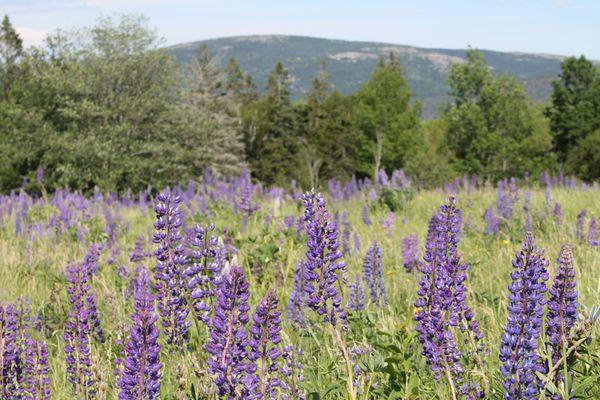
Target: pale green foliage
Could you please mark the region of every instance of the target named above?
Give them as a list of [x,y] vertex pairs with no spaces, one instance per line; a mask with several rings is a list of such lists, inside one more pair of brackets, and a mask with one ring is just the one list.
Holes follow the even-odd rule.
[[420,110],[418,105],[412,104],[410,90],[403,76],[401,67],[392,52],[390,61],[386,62],[382,60],[371,76],[368,82],[362,85],[356,95],[356,103],[354,115],[358,136],[359,145],[358,160],[358,172],[362,175],[374,175],[380,168],[389,172],[393,170],[402,168],[409,164],[414,153],[422,144],[422,139],[418,133]]
[[526,173],[536,174],[553,166],[553,160],[549,153],[551,149],[551,136],[539,110],[533,107],[522,85],[516,79],[505,76],[494,76],[489,70],[482,55],[474,50],[468,50],[466,64],[454,64],[449,75],[449,81],[454,102],[448,106],[443,115],[447,128],[447,147],[452,151],[455,168],[460,172],[476,173],[492,179],[516,176],[522,176]]

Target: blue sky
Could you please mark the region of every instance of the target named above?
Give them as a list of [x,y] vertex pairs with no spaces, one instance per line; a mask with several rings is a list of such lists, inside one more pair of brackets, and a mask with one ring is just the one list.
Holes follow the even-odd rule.
[[40,44],[46,33],[57,28],[65,29],[90,25],[99,17],[127,13],[141,13],[150,18],[150,23],[169,44],[226,36],[254,34],[293,34],[352,40],[378,41],[426,47],[457,48],[473,47],[496,50],[575,55],[584,54],[591,58],[600,59],[600,0],[417,0],[411,1],[361,0],[295,0],[48,0],[0,0],[0,14],[8,14],[28,44]]

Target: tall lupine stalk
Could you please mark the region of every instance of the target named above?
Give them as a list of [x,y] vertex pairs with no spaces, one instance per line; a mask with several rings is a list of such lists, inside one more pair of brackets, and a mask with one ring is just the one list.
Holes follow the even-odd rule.
[[150,290],[148,271],[143,271],[140,277],[135,293],[134,312],[132,316],[132,323],[127,340],[124,353],[123,370],[118,381],[119,393],[119,400],[154,400],[158,398],[160,391],[161,379],[160,346],[158,342],[159,330],[155,325],[158,319],[154,307],[154,299]]
[[357,274],[354,279],[349,285],[349,299],[346,305],[346,309],[353,311],[361,311],[365,309],[365,289],[363,283],[364,279],[361,275]]
[[18,326],[18,318],[17,311],[13,305],[9,304],[5,306],[0,305],[0,398],[5,399],[17,398],[20,396],[19,387],[19,383],[22,379],[22,366],[20,350]]
[[91,295],[90,288],[88,282],[89,274],[85,264],[74,263],[67,270],[68,292],[71,308],[68,314],[64,336],[68,380],[72,384],[75,397],[79,399],[89,399],[95,395],[96,390],[92,376],[91,347],[92,330],[95,323],[91,317],[97,314],[95,310],[95,304],[90,304],[87,300]]
[[252,397],[258,400],[270,398],[271,399],[277,399],[276,389],[280,386],[280,381],[278,377],[280,365],[280,358],[282,354],[280,346],[281,338],[281,313],[278,309],[278,302],[277,293],[273,290],[269,290],[257,306],[255,311],[252,317],[253,323],[249,330],[250,334],[250,338],[248,342],[250,348],[249,355],[250,360],[257,363],[257,371],[256,376],[257,386]]
[[542,327],[542,321],[546,302],[545,295],[547,288],[545,282],[548,278],[547,268],[549,263],[545,258],[543,252],[536,246],[533,234],[527,231],[522,249],[517,253],[513,262],[512,283],[508,286],[509,291],[508,318],[502,337],[499,357],[502,363],[501,372],[504,378],[503,386],[506,392],[504,396],[505,400],[531,400],[538,399],[540,382],[535,372],[544,372],[544,367],[538,354],[538,343]]
[[245,277],[244,272],[240,267],[234,266],[224,277],[217,291],[217,299],[215,307],[215,314],[211,322],[211,330],[209,340],[205,347],[210,356],[207,362],[208,366],[208,371],[213,377],[219,396],[230,399],[239,398],[248,398],[255,389],[256,381],[254,374],[257,366],[250,360],[248,352],[248,336],[245,328],[249,321],[248,313],[249,285]]
[[348,350],[341,332],[345,328],[347,315],[342,305],[343,298],[338,287],[341,283],[339,275],[345,276],[346,266],[342,259],[339,251],[337,226],[331,218],[322,195],[313,191],[303,194],[302,198],[305,209],[304,216],[307,234],[307,247],[305,265],[305,299],[307,306],[313,310],[333,327],[334,336],[346,362],[348,392],[352,400],[356,398],[355,389],[353,385],[353,370]]
[[491,235],[498,233],[500,230],[500,221],[497,217],[494,212],[493,207],[488,207],[484,214],[484,218],[486,222],[486,226],[485,230],[486,234]]
[[457,399],[461,394],[470,399],[482,394],[472,383],[464,382],[464,370],[461,360],[463,354],[458,343],[457,334],[466,335],[472,346],[479,364],[483,364],[478,352],[482,349],[482,334],[471,310],[466,303],[466,275],[469,265],[461,261],[457,251],[461,226],[461,215],[452,198],[447,204],[441,206],[439,212],[432,217],[429,224],[424,262],[421,268],[422,276],[417,294],[415,319],[420,341],[423,347],[423,353],[436,379],[440,379],[443,375],[448,382],[453,399]]
[[167,192],[157,194],[157,202],[154,208],[157,218],[154,225],[156,232],[153,238],[153,242],[158,245],[155,255],[158,260],[155,271],[155,288],[157,292],[158,307],[167,342],[177,348],[182,349],[187,341],[190,322],[186,320],[189,312],[187,305],[185,284],[182,273],[187,263],[181,232],[182,220],[183,216],[179,206],[181,199]]
[[377,305],[387,305],[388,301],[383,279],[382,251],[377,241],[374,241],[367,251],[363,264],[363,274],[369,288],[372,302]]
[[216,258],[218,249],[218,245],[217,238],[211,234],[215,230],[212,224],[206,227],[197,224],[189,231],[187,241],[190,248],[189,261],[183,272],[192,307],[197,319],[207,325],[210,323],[212,306],[215,293],[215,287],[220,276],[222,266]]
[[[552,366],[556,371],[554,377],[554,384],[558,387],[560,383],[564,381],[564,375],[562,371],[567,367],[567,360],[561,361],[566,350],[571,344],[574,326],[577,320],[578,297],[575,272],[573,260],[573,255],[570,246],[564,244],[559,253],[557,269],[550,292],[550,297],[548,303],[548,313],[546,323],[546,335],[550,346],[550,352],[552,359]],[[562,370],[558,364],[564,364]],[[552,399],[560,399],[557,395]]]
[[372,224],[372,222],[369,216],[368,207],[366,204],[361,210],[361,216],[363,223],[367,226],[373,225]]
[[407,272],[411,272],[416,269],[419,269],[421,264],[419,247],[420,247],[418,236],[416,234],[412,234],[408,236],[403,238],[401,242],[401,250],[403,258],[403,266]]
[[27,378],[25,394],[23,398],[27,400],[50,400],[50,384],[48,362],[48,355],[46,342],[27,339],[25,351],[25,370]]
[[312,191],[303,195],[303,201],[305,209],[304,216],[307,233],[307,248],[305,266],[305,289],[307,306],[322,316],[324,321],[336,326],[339,320],[344,325],[346,320],[346,314],[341,304],[343,299],[338,287],[340,280],[339,274],[346,268],[345,264],[341,259],[341,255],[339,251],[337,226],[331,219],[322,195]]
[[300,326],[304,325],[306,321],[306,317],[304,313],[305,299],[306,295],[307,295],[305,287],[306,282],[305,273],[305,268],[306,264],[304,260],[300,260],[296,265],[294,273],[294,277],[292,290],[291,290],[287,306],[287,317],[292,323]]

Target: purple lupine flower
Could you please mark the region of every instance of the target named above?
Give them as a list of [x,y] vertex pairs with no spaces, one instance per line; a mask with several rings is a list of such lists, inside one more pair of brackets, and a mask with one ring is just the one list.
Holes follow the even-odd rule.
[[246,280],[244,272],[240,267],[234,266],[224,278],[217,290],[217,301],[215,307],[214,316],[211,322],[211,330],[209,340],[205,347],[210,356],[207,362],[209,371],[218,389],[218,395],[227,398],[248,398],[257,385],[254,375],[257,366],[248,357],[248,338],[245,328],[249,321],[248,312],[249,285]]
[[212,235],[214,228],[212,224],[204,228],[197,223],[188,233],[188,242],[192,250],[189,258],[189,262],[183,272],[183,276],[187,279],[187,288],[196,317],[204,323],[208,325],[210,321],[211,306],[214,295],[214,288],[217,279],[221,272],[219,263],[215,261],[218,243],[216,237]]
[[287,318],[293,323],[300,325],[304,325],[306,318],[304,311],[306,293],[305,282],[306,284],[305,269],[305,264],[304,260],[300,260],[296,265],[292,290],[290,294],[287,306]]
[[101,252],[101,247],[95,244],[91,244],[87,253],[84,259],[84,264],[88,270],[88,274],[93,275],[98,274],[98,264]]
[[7,399],[19,398],[22,394],[19,389],[20,383],[23,377],[20,340],[19,339],[19,320],[18,312],[14,305],[9,304],[5,306],[0,305],[0,398]]
[[354,251],[357,253],[359,253],[361,249],[361,242],[359,234],[355,232],[353,235],[353,239]]
[[346,320],[346,314],[342,306],[342,297],[337,287],[339,279],[338,272],[344,273],[346,269],[345,263],[341,259],[341,255],[338,249],[337,235],[338,237],[337,227],[331,219],[327,209],[325,201],[320,193],[315,194],[314,190],[304,194],[302,197],[305,209],[304,218],[306,223],[307,239],[307,246],[305,266],[305,282],[306,304],[320,315],[325,322],[329,322],[335,327],[339,319],[344,325]]
[[[562,358],[563,348],[568,348],[573,332],[573,328],[577,319],[578,295],[576,285],[575,269],[573,263],[573,255],[570,246],[564,244],[560,251],[558,259],[558,266],[550,291],[550,297],[548,303],[548,310],[546,334],[550,345],[550,351],[554,365]],[[565,378],[561,376],[562,369],[558,369],[555,383],[556,385]]]
[[577,239],[583,241],[584,239],[584,231],[585,221],[587,214],[587,210],[584,209],[579,212],[577,216],[576,229],[576,235]]
[[517,253],[513,262],[512,282],[509,287],[508,319],[502,337],[499,357],[502,365],[500,370],[504,378],[503,386],[506,391],[504,398],[508,400],[533,400],[539,397],[539,380],[535,372],[544,372],[544,367],[537,352],[544,311],[546,286],[545,282],[548,278],[547,267],[549,263],[544,257],[543,251],[536,246],[533,234],[527,231],[522,249]]
[[144,271],[141,275],[135,294],[134,312],[132,316],[132,323],[125,347],[123,364],[124,368],[118,381],[119,393],[119,400],[154,400],[158,398],[160,390],[161,380],[160,346],[158,342],[159,330],[155,325],[158,319],[154,307],[154,299],[150,290],[148,272]]
[[486,221],[486,226],[485,230],[486,234],[491,235],[498,233],[500,229],[500,221],[495,215],[492,207],[488,207],[485,212],[484,217]]
[[284,216],[284,226],[286,230],[291,230],[294,226],[295,222],[295,218],[294,215]]
[[396,217],[395,213],[391,211],[389,211],[386,215],[385,219],[380,220],[380,223],[381,227],[387,230],[389,235],[393,234]]
[[588,243],[592,246],[599,246],[600,244],[598,240],[598,225],[596,217],[592,217],[589,222],[588,229],[588,236],[587,234]]
[[50,400],[50,384],[48,362],[48,355],[46,343],[42,341],[36,341],[28,338],[25,342],[25,371],[27,378],[25,394],[24,399],[39,400]]
[[372,302],[377,305],[387,305],[387,297],[383,280],[382,251],[377,241],[374,241],[367,251],[363,264],[363,274],[369,288]]
[[454,199],[450,198],[448,203],[441,206],[439,212],[433,215],[430,221],[425,249],[424,262],[421,267],[422,277],[415,306],[417,310],[414,318],[417,323],[417,330],[423,349],[423,353],[436,379],[441,379],[442,371],[449,381],[452,390],[456,391],[456,384],[462,381],[463,367],[460,361],[462,354],[454,335],[456,327],[472,336],[479,346],[475,351],[481,350],[482,334],[471,310],[466,303],[466,275],[469,265],[461,261],[457,251],[461,226],[461,214],[454,204]]
[[141,235],[136,238],[134,250],[132,252],[130,258],[130,262],[140,262],[144,260],[150,256],[150,254],[147,254],[145,250],[145,241],[144,236],[141,236]]
[[372,223],[371,219],[370,219],[367,205],[364,205],[361,211],[361,217],[363,222],[366,226],[370,226]]
[[92,322],[90,318],[90,309],[87,300],[90,293],[88,269],[84,264],[74,263],[67,270],[68,291],[71,308],[68,314],[64,335],[67,370],[67,379],[72,385],[75,398],[87,398],[93,395],[96,391],[92,377],[92,366],[90,356],[91,350]]
[[403,266],[407,272],[411,272],[415,269],[419,269],[420,263],[420,253],[419,248],[420,246],[418,237],[415,233],[403,238],[401,242],[401,248],[403,259]]
[[303,371],[303,367],[298,358],[302,356],[302,350],[289,345],[284,347],[282,356],[283,360],[283,364],[281,367],[281,373],[284,378],[281,383],[281,387],[283,392],[281,395],[281,400],[304,400],[305,397],[298,385],[304,381]]
[[354,280],[349,285],[349,298],[346,307],[348,310],[355,311],[361,311],[365,309],[365,289],[363,283],[364,278],[360,275],[356,275]]
[[281,351],[280,346],[281,338],[280,334],[281,328],[281,313],[278,309],[278,302],[277,293],[271,289],[266,294],[257,306],[255,311],[252,317],[253,323],[249,330],[250,334],[250,338],[248,342],[250,349],[248,357],[259,366],[255,379],[258,384],[252,397],[258,399],[277,398],[276,390],[280,385],[280,381],[278,377],[279,369],[279,360],[281,356]]
[[560,203],[556,202],[553,209],[553,217],[556,224],[556,225],[560,225],[562,223],[563,217],[562,207],[561,207]]
[[167,338],[167,343],[181,349],[187,341],[188,331],[191,324],[187,319],[189,311],[186,299],[186,289],[182,272],[187,262],[180,229],[183,223],[183,215],[179,207],[181,199],[166,192],[157,195],[157,202],[154,209],[158,218],[154,225],[156,232],[152,240],[158,246],[154,253],[158,261],[155,270],[155,276],[158,305],[162,325]]

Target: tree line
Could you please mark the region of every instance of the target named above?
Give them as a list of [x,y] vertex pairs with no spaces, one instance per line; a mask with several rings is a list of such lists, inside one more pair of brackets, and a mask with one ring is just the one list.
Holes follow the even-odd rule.
[[436,120],[421,121],[420,103],[414,101],[395,52],[379,61],[369,79],[354,93],[344,96],[331,85],[325,61],[321,63],[307,95],[295,100],[290,95],[291,76],[282,63],[275,64],[264,90],[259,90],[233,57],[225,66],[206,48],[202,48],[187,67],[178,65],[144,17],[125,16],[117,20],[102,19],[93,27],[70,32],[58,31],[49,35],[43,46],[24,49],[22,40],[6,16],[0,26],[0,188],[5,193],[25,184],[35,188],[36,171],[42,166],[46,188],[70,187],[87,193],[97,187],[105,191],[141,190],[187,182],[202,175],[208,167],[216,176],[235,176],[247,170],[260,182],[287,186],[292,179],[305,187],[323,185],[329,178],[371,177],[379,170],[401,169],[425,185],[433,185],[467,172],[491,180],[559,170],[588,181],[600,178],[600,71],[585,57],[563,59],[561,73],[552,84],[552,95],[546,105],[533,105],[519,80],[492,72],[480,52],[468,49],[465,62],[452,65],[448,78],[450,99]]

